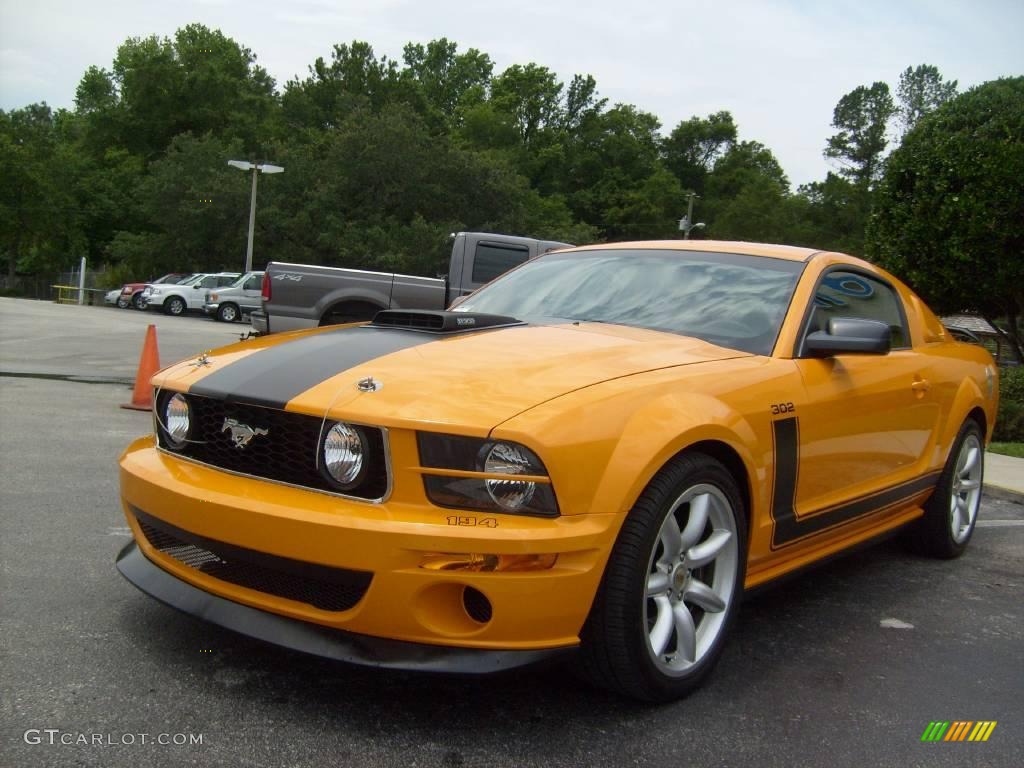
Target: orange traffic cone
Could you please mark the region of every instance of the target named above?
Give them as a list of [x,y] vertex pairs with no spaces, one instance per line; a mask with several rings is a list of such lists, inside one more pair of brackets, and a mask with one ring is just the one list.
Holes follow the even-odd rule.
[[121,404],[122,408],[138,410],[152,410],[152,391],[150,385],[150,380],[160,367],[155,325],[150,324],[147,329],[145,340],[136,377],[132,399],[131,403]]

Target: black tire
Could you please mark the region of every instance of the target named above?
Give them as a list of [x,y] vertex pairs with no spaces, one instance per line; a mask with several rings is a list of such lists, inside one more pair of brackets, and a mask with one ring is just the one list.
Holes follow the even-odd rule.
[[235,304],[227,303],[219,306],[216,315],[216,319],[222,322],[236,322],[240,317],[239,309]]
[[141,310],[145,310],[145,305],[143,301],[142,292],[140,291],[133,294],[131,301],[131,305],[134,309]]
[[[902,538],[905,545],[917,554],[944,559],[959,557],[965,550],[975,527],[982,489],[984,470],[984,440],[981,428],[973,419],[968,419],[961,428],[954,442],[933,494],[923,506],[925,515],[913,523],[904,532]],[[971,453],[976,451],[972,464]]]
[[185,301],[181,297],[175,296],[171,296],[166,299],[164,303],[164,311],[168,314],[174,316],[180,316],[184,314],[187,307]]
[[[582,630],[578,667],[585,677],[600,686],[631,697],[649,701],[668,701],[687,695],[705,680],[720,656],[742,598],[747,552],[746,543],[747,529],[742,500],[735,479],[720,462],[702,453],[691,453],[675,458],[652,480],[627,517],[617,539],[589,615]],[[691,571],[685,559],[699,547],[683,545],[681,558],[669,554],[663,536],[670,513],[681,524],[682,536],[703,545],[729,527],[731,536],[713,561]],[[721,607],[705,610],[687,597],[692,585],[720,585],[724,585],[719,596]],[[703,528],[688,537],[685,525],[701,496],[709,497],[704,506],[715,510],[706,514]],[[688,662],[675,617],[678,605],[688,613],[693,660]],[[658,599],[671,606],[669,633],[657,652],[654,647],[662,612]],[[651,597],[655,578],[663,574],[669,592]],[[672,564],[662,572],[662,560]]]
[[116,302],[116,306],[121,309],[127,309],[132,306],[132,301],[123,297],[124,296],[119,296]]

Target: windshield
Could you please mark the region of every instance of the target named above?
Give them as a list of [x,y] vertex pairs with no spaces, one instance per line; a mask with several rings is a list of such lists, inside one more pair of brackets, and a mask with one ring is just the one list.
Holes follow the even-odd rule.
[[179,284],[191,277],[191,274],[175,273],[169,273],[151,282],[154,284]]
[[510,315],[529,322],[582,321],[609,323],[669,332],[695,337],[717,345],[763,355],[771,353],[803,263],[746,255],[685,251],[608,249],[544,255],[494,281],[464,302],[455,310]]

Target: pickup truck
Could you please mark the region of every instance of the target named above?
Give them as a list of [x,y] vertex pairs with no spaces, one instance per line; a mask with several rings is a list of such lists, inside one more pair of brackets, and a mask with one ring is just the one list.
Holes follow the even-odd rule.
[[461,232],[454,236],[448,272],[444,278],[431,278],[362,270],[273,262],[268,263],[263,279],[263,310],[254,311],[251,316],[253,328],[263,334],[372,319],[377,312],[386,309],[444,309],[457,299],[468,294],[512,268],[543,253],[572,246],[566,243],[489,233]]

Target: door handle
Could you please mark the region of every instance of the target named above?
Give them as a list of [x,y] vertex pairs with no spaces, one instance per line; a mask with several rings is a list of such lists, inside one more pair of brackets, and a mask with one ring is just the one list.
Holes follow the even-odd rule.
[[915,379],[911,386],[912,390],[919,395],[928,392],[930,389],[930,382],[926,379]]

